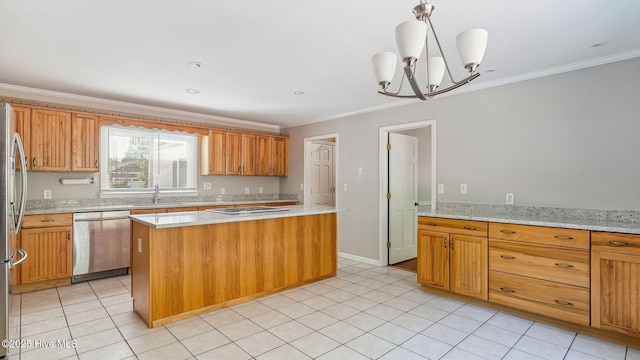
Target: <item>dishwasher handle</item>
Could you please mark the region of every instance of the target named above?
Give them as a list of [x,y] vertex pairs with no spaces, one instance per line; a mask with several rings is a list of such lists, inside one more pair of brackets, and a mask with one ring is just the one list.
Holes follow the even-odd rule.
[[128,215],[124,217],[120,217],[102,218],[82,219],[74,219],[74,222],[88,222],[103,221],[118,220],[122,220],[129,219]]

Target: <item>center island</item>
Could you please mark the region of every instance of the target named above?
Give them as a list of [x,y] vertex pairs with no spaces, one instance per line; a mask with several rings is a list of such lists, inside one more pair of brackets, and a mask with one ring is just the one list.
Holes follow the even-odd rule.
[[331,206],[284,206],[281,211],[264,213],[227,215],[208,211],[131,215],[131,262],[132,294],[134,301],[134,311],[151,328],[240,303],[336,275],[337,263],[336,226],[336,209]]

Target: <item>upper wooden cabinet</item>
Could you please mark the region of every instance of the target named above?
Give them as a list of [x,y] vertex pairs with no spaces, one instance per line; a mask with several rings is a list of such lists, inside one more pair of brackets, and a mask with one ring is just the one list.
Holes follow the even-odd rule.
[[225,131],[210,129],[207,136],[202,138],[202,149],[201,154],[202,158],[201,167],[201,175],[222,175],[226,174],[226,149],[225,145],[226,136]]
[[17,130],[23,141],[26,159],[27,171],[54,171],[95,172],[99,171],[99,128],[98,117],[94,115],[26,107],[22,106],[12,106],[17,122]]
[[97,116],[85,114],[73,114],[71,126],[71,159],[72,171],[99,172],[99,126]]
[[33,108],[31,114],[31,170],[34,171],[71,171],[71,113],[67,112],[38,109]]
[[257,175],[278,176],[288,176],[288,138],[284,137],[276,136],[259,135],[256,137],[257,149],[257,166],[256,173]]
[[[25,153],[25,159],[21,160],[26,164],[27,171],[31,170],[31,154],[30,150],[31,140],[31,108],[27,107],[16,106],[12,106],[12,110],[14,114],[16,121],[16,129],[17,133],[19,133],[22,140]],[[20,163],[16,161],[16,169],[19,169]]]
[[230,175],[256,175],[256,135],[236,132],[226,132],[225,141],[225,151],[226,169],[225,174]]

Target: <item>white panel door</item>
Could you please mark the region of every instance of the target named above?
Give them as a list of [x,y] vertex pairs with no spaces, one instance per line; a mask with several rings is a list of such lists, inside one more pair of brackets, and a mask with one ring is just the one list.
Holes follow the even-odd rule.
[[391,196],[389,203],[389,264],[393,264],[417,257],[417,215],[418,183],[418,141],[416,137],[393,133],[389,133],[389,143],[391,147],[389,151],[389,192]]
[[313,205],[321,205],[334,206],[335,202],[334,157],[333,151],[335,146],[326,144],[312,144],[311,148],[312,170],[312,187],[311,192]]

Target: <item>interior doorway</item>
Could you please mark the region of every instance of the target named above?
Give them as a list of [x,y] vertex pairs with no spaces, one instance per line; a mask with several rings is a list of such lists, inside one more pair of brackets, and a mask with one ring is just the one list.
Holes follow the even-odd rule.
[[338,134],[328,134],[304,139],[304,179],[303,183],[304,195],[304,204],[332,206],[337,206],[337,195],[336,191],[338,150]]
[[[384,127],[379,128],[379,210],[379,235],[380,247],[379,254],[380,264],[384,266],[392,263],[398,259],[391,260],[391,248],[410,248],[416,242],[417,216],[417,211],[435,211],[437,190],[436,177],[436,120],[427,120],[418,122]],[[418,137],[417,156],[418,161],[416,169],[419,173],[418,180],[417,200],[413,204],[413,212],[409,212],[408,205],[402,212],[403,217],[397,216],[400,212],[393,210],[388,194],[393,198],[393,190],[398,194],[397,184],[403,184],[404,179],[398,179],[398,177],[406,179],[406,170],[411,167],[406,165],[400,177],[390,164],[390,153],[387,146],[391,133],[410,135]],[[402,246],[390,244],[397,241],[403,242]],[[413,224],[408,222],[409,215],[413,220]],[[400,240],[391,238],[401,236]],[[411,226],[414,230],[409,229]]]

